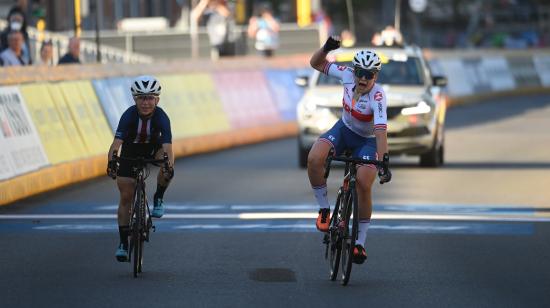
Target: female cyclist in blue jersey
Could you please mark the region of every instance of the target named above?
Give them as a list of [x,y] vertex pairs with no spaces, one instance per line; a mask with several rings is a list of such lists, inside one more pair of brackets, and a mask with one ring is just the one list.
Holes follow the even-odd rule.
[[[329,37],[324,46],[313,54],[310,63],[313,68],[327,75],[340,79],[344,88],[342,118],[327,132],[316,141],[311,150],[308,157],[308,174],[315,196],[320,208],[316,226],[322,232],[328,232],[330,217],[330,211],[327,193],[326,181],[324,177],[324,164],[331,148],[335,149],[335,155],[341,155],[345,149],[351,150],[353,156],[365,159],[381,159],[388,154],[387,133],[386,94],[380,85],[376,84],[376,80],[381,67],[381,61],[379,57],[374,51],[368,50],[358,51],[353,60],[353,67],[341,66],[327,61],[326,57],[329,52],[340,47],[339,38]],[[361,264],[366,260],[367,256],[365,249],[366,236],[370,221],[372,210],[372,202],[371,189],[377,174],[377,168],[372,165],[361,165],[357,171],[357,190],[359,202],[359,228],[354,251],[354,262]],[[378,174],[382,183],[391,181],[391,172],[380,169]]]
[[117,261],[123,262],[128,260],[128,241],[131,203],[133,198],[136,176],[133,172],[133,163],[121,160],[117,169],[116,161],[111,161],[113,153],[120,151],[120,156],[130,158],[143,157],[147,159],[162,159],[165,152],[169,159],[169,169],[161,168],[157,178],[157,187],[154,197],[154,206],[151,216],[158,218],[164,215],[163,197],[166,190],[174,173],[173,169],[174,159],[172,148],[172,138],[169,118],[162,108],[157,107],[161,90],[160,82],[151,76],[141,76],[132,81],[131,91],[135,104],[127,109],[121,117],[116,131],[114,140],[108,152],[109,161],[107,171],[108,175],[116,179],[120,194],[120,198],[118,210],[118,219],[120,242],[116,252]]

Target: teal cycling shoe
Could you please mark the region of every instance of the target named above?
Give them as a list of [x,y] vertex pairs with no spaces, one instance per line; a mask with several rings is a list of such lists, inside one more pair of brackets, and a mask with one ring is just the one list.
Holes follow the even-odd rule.
[[127,262],[128,260],[128,249],[124,247],[125,246],[121,243],[120,243],[117,249],[115,254],[117,261],[122,262]]
[[155,199],[154,202],[154,206],[151,216],[156,218],[160,218],[164,215],[164,211],[163,200],[161,199]]

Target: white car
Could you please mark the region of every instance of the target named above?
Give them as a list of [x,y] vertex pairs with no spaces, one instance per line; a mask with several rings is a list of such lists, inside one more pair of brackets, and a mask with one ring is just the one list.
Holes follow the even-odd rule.
[[[398,48],[373,48],[382,60],[382,69],[376,82],[383,86],[387,97],[388,139],[390,155],[414,155],[420,157],[420,166],[435,167],[442,165],[444,161],[444,127],[446,107],[446,96],[444,90],[448,80],[444,77],[432,75],[419,47],[410,46]],[[341,116],[342,108],[343,87],[338,79],[314,71],[309,77],[304,76],[296,79],[298,85],[306,87],[304,95],[297,106],[297,118],[299,127],[298,146],[298,158],[300,167],[305,168],[307,164],[307,156],[311,147],[320,135],[332,127]],[[327,56],[328,60],[351,67],[354,54],[361,49],[338,49]]]

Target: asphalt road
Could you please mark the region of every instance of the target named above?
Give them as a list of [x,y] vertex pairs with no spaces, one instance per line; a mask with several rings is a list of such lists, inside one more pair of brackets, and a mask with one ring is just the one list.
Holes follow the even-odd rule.
[[[314,230],[315,205],[305,172],[297,168],[295,139],[287,139],[177,160],[176,177],[166,194],[167,216],[156,221],[157,231],[146,246],[143,276],[132,278],[130,264],[116,263],[114,253],[118,239],[115,220],[117,193],[114,182],[105,177],[34,197],[0,208],[0,307],[143,307],[153,305],[163,307],[311,307],[364,305],[374,307],[550,307],[550,189],[550,96],[529,96],[503,99],[453,108],[448,114],[446,141],[447,163],[443,168],[425,169],[418,167],[416,158],[394,158],[392,183],[375,186],[375,214],[367,241],[368,260],[366,264],[354,267],[350,283],[347,287],[328,280],[327,264],[322,255],[321,235]],[[329,180],[330,197],[334,198],[341,170],[336,169]],[[149,189],[153,190],[154,182],[149,180]]]

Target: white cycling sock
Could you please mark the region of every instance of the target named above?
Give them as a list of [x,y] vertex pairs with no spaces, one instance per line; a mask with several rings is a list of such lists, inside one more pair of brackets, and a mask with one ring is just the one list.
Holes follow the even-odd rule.
[[358,224],[358,237],[356,241],[355,240],[355,244],[358,244],[364,247],[365,247],[365,244],[367,235],[367,231],[370,224],[370,219],[365,219],[367,220],[360,220]]
[[331,207],[329,205],[327,193],[327,188],[326,184],[324,185],[315,187],[311,187],[313,188],[315,197],[318,203],[320,208],[327,208]]

